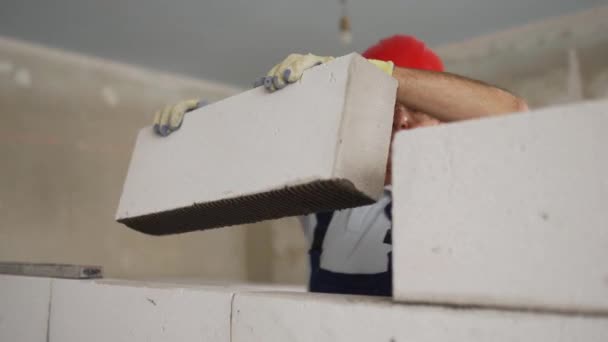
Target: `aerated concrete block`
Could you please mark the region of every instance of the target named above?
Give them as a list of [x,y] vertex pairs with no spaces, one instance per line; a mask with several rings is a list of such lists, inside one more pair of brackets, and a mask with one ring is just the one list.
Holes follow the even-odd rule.
[[458,309],[434,306],[396,304],[387,299],[380,299],[358,296],[345,296],[310,294],[237,293],[234,301],[232,323],[232,342],[309,342],[313,341],[354,342],[383,341],[387,342],[412,341],[439,342],[519,342],[570,341],[603,342],[608,340],[608,317],[583,317],[563,315],[486,310],[482,309]]
[[259,87],[188,113],[180,130],[165,138],[156,136],[150,127],[144,128],[138,136],[116,217],[118,221],[145,233],[160,235],[238,224],[369,204],[381,195],[389,146],[397,82],[360,56],[353,53],[306,71],[300,81],[274,93],[270,93]]
[[150,341],[157,342],[172,341],[197,341],[230,342],[230,323],[232,291],[209,287],[192,287],[140,282],[55,280],[52,300],[50,342],[113,341]]
[[444,303],[608,314],[608,102],[604,101],[551,108],[533,112],[445,125],[400,133],[396,139],[393,158],[394,205],[393,216],[394,298],[400,301]]
[[0,341],[21,342],[47,342],[47,328],[49,316],[51,283],[51,279],[47,278],[39,278],[19,276],[4,275],[0,275]]

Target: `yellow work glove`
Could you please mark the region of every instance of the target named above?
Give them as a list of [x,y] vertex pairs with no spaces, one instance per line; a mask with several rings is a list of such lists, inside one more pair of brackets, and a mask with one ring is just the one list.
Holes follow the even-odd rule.
[[270,70],[266,76],[259,79],[254,83],[254,88],[263,85],[268,91],[272,92],[276,90],[284,88],[287,84],[296,82],[301,78],[304,71],[318,65],[329,62],[335,58],[331,57],[324,57],[311,54],[291,54],[280,63],[276,65]]
[[153,129],[155,133],[163,137],[168,135],[181,127],[185,113],[201,107],[207,104],[207,101],[195,100],[188,100],[177,103],[171,106],[167,106],[163,109],[156,112],[154,119]]
[[[263,86],[270,92],[284,88],[287,84],[296,82],[301,78],[304,71],[313,67],[333,60],[333,57],[324,57],[311,54],[301,55],[303,54],[291,54],[280,63],[276,65],[270,70],[266,76],[259,79],[254,83],[254,87]],[[391,76],[394,68],[393,62],[386,62],[377,60],[367,59],[371,63],[375,65],[383,71]]]
[[368,59],[369,62],[373,64],[386,73],[390,76],[392,76],[394,69],[394,63],[391,61],[384,61],[372,59]]

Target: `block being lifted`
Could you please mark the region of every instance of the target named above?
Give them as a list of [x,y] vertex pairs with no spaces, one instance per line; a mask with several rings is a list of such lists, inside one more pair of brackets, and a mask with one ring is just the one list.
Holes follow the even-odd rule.
[[370,204],[382,194],[389,147],[397,82],[357,54],[351,54],[306,71],[300,81],[274,93],[267,93],[263,87],[256,88],[188,113],[180,130],[165,138],[156,136],[150,127],[142,129],[137,139],[116,216],[116,220],[140,232],[155,235],[171,234],[239,224]]
[[608,134],[608,100],[551,108],[533,112],[446,125],[401,133],[397,136],[393,151],[394,213],[393,244],[394,296],[398,300],[417,302],[549,310],[582,313],[608,313],[608,150]]

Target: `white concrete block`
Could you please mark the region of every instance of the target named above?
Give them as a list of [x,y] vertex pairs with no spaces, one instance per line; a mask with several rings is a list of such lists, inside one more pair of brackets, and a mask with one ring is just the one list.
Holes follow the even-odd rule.
[[188,287],[137,282],[111,281],[80,281],[56,280],[54,284],[51,315],[50,342],[113,341],[130,341],[134,342],[145,341],[195,341],[230,342],[230,322],[232,291],[219,288]]
[[413,130],[397,135],[394,151],[394,200],[393,215],[394,298],[407,301],[527,308],[588,312],[608,312],[608,147],[608,102],[602,101],[554,108],[528,113]]
[[47,278],[41,278],[0,275],[0,341],[15,342],[43,342],[47,341],[47,330],[49,314],[50,302],[51,280]]
[[[274,93],[268,93],[261,86],[189,113],[179,131],[166,138],[157,137],[149,126],[140,132],[132,158],[116,217],[130,227],[152,234],[163,234],[307,213],[314,211],[367,203],[379,197],[382,192],[396,94],[397,82],[358,55],[352,54],[306,71],[301,81]],[[330,200],[331,193],[340,193],[340,189],[324,189],[311,195],[307,192],[281,193],[287,188],[305,187],[327,181],[346,181],[348,190]],[[179,216],[193,207],[205,211],[187,218]],[[178,215],[172,221],[160,223],[166,213]],[[248,196],[252,202],[238,202],[239,198]],[[187,221],[198,220],[197,225]]]
[[526,313],[477,309],[458,309],[430,306],[395,304],[386,299],[376,299],[364,297],[305,294],[282,294],[247,293],[235,295],[232,325],[232,342],[292,342],[307,341],[355,342],[382,341],[388,342],[409,341],[442,342],[456,341],[461,342],[514,342],[574,341],[603,342],[608,340],[608,317],[580,317],[564,315]]

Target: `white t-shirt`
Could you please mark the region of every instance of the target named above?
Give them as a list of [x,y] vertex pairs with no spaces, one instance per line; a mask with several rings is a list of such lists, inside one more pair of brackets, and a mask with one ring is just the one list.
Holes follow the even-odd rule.
[[[351,274],[371,274],[385,272],[388,268],[388,254],[391,250],[391,245],[383,242],[387,232],[392,224],[385,212],[385,208],[391,201],[391,187],[386,187],[382,197],[375,203],[371,205],[338,211],[334,212],[324,239],[321,256],[321,268],[333,272]],[[301,221],[308,240],[311,244],[317,222],[315,214],[301,217]]]

